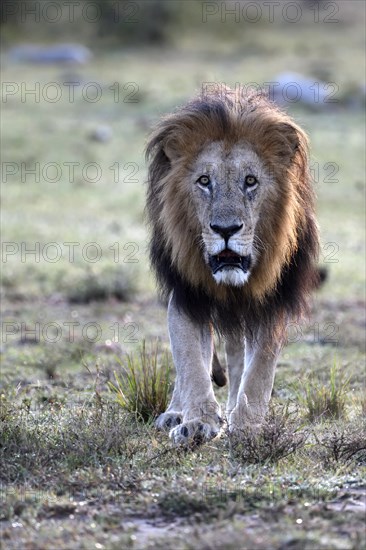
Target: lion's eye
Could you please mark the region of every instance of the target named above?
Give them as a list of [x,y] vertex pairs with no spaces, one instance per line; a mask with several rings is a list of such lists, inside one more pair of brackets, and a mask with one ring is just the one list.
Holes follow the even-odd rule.
[[206,175],[203,175],[198,178],[197,183],[203,186],[208,186],[211,182],[210,177]]
[[247,187],[252,187],[258,183],[258,181],[256,177],[252,175],[247,175],[245,179],[245,183]]

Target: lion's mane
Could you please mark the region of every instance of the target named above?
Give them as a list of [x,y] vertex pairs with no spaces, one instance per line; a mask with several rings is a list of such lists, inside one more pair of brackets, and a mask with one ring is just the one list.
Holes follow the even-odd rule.
[[[161,120],[158,124],[147,145],[148,181],[146,213],[151,230],[150,258],[163,297],[167,298],[173,290],[177,306],[198,323],[210,322],[221,334],[249,331],[253,333],[260,327],[266,327],[270,333],[290,319],[297,319],[307,311],[309,293],[317,284],[318,231],[314,211],[314,197],[309,170],[307,137],[291,118],[262,94],[243,95],[226,89],[213,94],[198,97]],[[228,146],[239,143],[248,143],[273,175],[279,190],[277,202],[265,201],[256,232],[258,239],[262,244],[261,255],[246,284],[240,288],[217,284],[203,258],[201,247],[201,231],[188,188],[186,175],[193,161],[204,147],[214,141],[222,141]],[[171,151],[176,155],[173,161]]]

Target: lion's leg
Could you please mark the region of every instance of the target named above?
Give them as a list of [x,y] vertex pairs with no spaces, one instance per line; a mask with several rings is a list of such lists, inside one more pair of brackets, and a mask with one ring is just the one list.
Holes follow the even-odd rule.
[[170,430],[170,437],[176,444],[199,443],[213,438],[219,433],[221,424],[220,407],[215,398],[211,380],[211,367],[213,351],[213,339],[210,326],[200,327],[195,324],[182,312],[178,311],[173,298],[169,302],[168,315],[169,332],[174,363],[177,371],[177,388],[182,409],[182,424]]
[[229,337],[225,343],[226,357],[228,369],[229,383],[229,392],[226,413],[228,418],[235,407],[237,403],[238,392],[244,368],[244,359],[245,343],[244,338],[235,338]]
[[275,338],[269,342],[260,331],[256,341],[246,338],[245,362],[245,366],[239,387],[236,405],[229,418],[229,427],[230,431],[238,431],[246,425],[255,428],[261,425],[267,411],[273,386],[276,366],[279,353],[282,346],[282,342],[281,338]]

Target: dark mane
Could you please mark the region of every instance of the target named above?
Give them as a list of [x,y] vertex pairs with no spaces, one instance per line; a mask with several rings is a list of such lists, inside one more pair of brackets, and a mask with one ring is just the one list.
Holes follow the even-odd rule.
[[297,321],[304,315],[308,313],[309,299],[311,293],[319,284],[319,274],[314,261],[318,251],[317,242],[317,230],[312,220],[309,220],[309,226],[299,237],[299,247],[288,265],[284,266],[281,278],[278,282],[276,289],[262,302],[254,299],[242,292],[240,288],[232,287],[226,302],[216,301],[202,288],[194,288],[180,276],[176,269],[171,264],[170,257],[161,245],[162,241],[157,234],[153,235],[150,244],[150,260],[157,277],[161,298],[166,304],[173,289],[176,305],[199,325],[211,323],[217,332],[221,335],[249,333],[253,337],[261,326],[268,331],[268,337],[277,326],[292,320]]

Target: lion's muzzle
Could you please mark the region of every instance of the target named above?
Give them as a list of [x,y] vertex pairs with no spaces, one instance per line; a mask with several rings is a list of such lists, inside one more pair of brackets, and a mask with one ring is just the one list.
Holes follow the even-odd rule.
[[220,271],[227,269],[240,268],[245,274],[250,269],[251,263],[251,255],[241,256],[231,250],[226,248],[218,254],[209,256],[209,264],[211,268],[213,275]]

